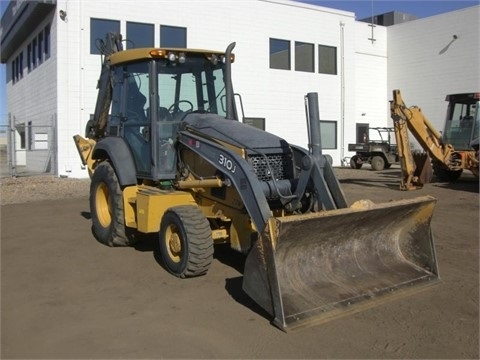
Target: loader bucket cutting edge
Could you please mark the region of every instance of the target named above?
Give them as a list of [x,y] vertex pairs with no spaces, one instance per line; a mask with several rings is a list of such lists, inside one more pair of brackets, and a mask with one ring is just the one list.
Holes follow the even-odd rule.
[[430,224],[436,200],[428,195],[420,198],[373,205],[365,209],[348,208],[312,214],[270,219],[262,235],[251,249],[245,264],[243,287],[247,294],[274,317],[274,324],[286,331],[306,324],[322,322],[371,307],[395,298],[415,293],[439,280],[437,264]]

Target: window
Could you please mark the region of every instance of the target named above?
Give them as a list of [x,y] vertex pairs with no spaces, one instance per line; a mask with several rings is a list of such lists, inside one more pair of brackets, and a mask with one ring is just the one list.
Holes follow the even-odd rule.
[[323,149],[337,149],[337,122],[335,121],[322,121],[321,119],[320,123],[321,143]]
[[19,78],[23,78],[23,50],[19,55]]
[[244,117],[243,119],[243,123],[247,124],[262,130],[265,130],[265,118],[251,117]]
[[112,32],[116,33],[120,33],[120,21],[114,20],[100,19],[90,18],[90,54],[102,54],[98,48],[97,43],[104,40],[107,33]]
[[33,149],[38,150],[48,150],[48,133],[34,133],[33,136]]
[[298,71],[314,72],[314,45],[312,44],[300,42],[295,42],[295,70]]
[[44,52],[43,43],[43,32],[40,32],[38,35],[38,49],[37,53],[38,59],[38,64],[41,64],[43,59],[43,50]]
[[166,47],[187,48],[187,39],[186,28],[180,27],[161,25],[160,28],[160,47]]
[[336,47],[327,46],[323,45],[319,45],[318,47],[319,69],[319,73],[337,75],[337,51]]
[[27,49],[27,66],[29,73],[32,69],[32,65],[31,60],[32,49],[31,44],[28,44]]
[[49,58],[50,56],[50,25],[47,25],[44,30],[45,34],[44,51],[45,56],[45,60]]
[[150,47],[154,46],[154,24],[148,24],[131,22],[127,22],[127,38],[126,47],[129,49],[133,48]]
[[23,78],[23,52],[22,52],[12,61],[11,66],[11,73],[12,83],[14,84],[22,78]]
[[286,40],[274,39],[270,39],[270,69],[279,69],[290,70],[290,41]]
[[151,173],[151,141],[150,125],[147,111],[150,106],[149,85],[149,62],[146,61],[117,67],[115,70],[115,76],[111,112],[111,117],[109,120],[109,132],[122,125],[123,131],[122,137],[126,138],[132,152],[138,173],[147,176]]
[[35,37],[32,42],[32,59],[31,57],[32,63],[32,68],[35,68],[37,63],[37,57],[36,53],[37,49],[37,40]]
[[14,85],[16,81],[15,77],[15,73],[16,69],[15,71],[16,61],[14,60],[12,60],[11,67],[11,76],[12,82]]

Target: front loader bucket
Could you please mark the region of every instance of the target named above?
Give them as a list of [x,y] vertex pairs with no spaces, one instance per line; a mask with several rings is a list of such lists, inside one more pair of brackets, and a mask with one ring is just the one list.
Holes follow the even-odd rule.
[[254,245],[246,260],[244,273],[243,288],[247,294],[274,317],[274,324],[286,331],[306,324],[324,321],[373,306],[392,298],[412,293],[439,280],[433,239],[431,234],[430,223],[436,200],[429,196],[412,199],[380,204],[374,204],[368,201],[357,202],[367,204],[361,208],[353,206],[349,208],[328,211],[312,214],[270,219],[262,235]]

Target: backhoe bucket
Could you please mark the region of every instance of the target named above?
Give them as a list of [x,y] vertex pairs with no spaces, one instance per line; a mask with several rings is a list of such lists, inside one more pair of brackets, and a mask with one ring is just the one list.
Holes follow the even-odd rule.
[[358,202],[351,207],[312,214],[277,218],[271,217],[262,235],[254,245],[246,260],[244,273],[243,288],[247,294],[274,317],[274,324],[285,331],[297,327],[328,320],[377,305],[390,299],[416,292],[428,285],[436,283],[439,279],[433,239],[431,234],[430,223],[436,201],[433,197],[427,196],[381,204],[374,204],[368,200]]

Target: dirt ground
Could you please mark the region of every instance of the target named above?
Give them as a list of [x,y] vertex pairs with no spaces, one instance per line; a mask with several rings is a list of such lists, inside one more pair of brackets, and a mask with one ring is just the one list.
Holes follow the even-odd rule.
[[1,206],[1,358],[103,358],[351,358],[408,358],[479,359],[479,192],[477,180],[466,174],[454,185],[432,183],[417,191],[403,192],[398,190],[399,168],[376,173],[364,168],[358,170],[336,169],[348,202],[365,198],[379,202],[430,194],[438,199],[432,225],[442,282],[423,292],[323,324],[285,333],[270,324],[270,318],[241,291],[243,257],[227,249],[217,247],[214,261],[207,275],[199,278],[182,280],[169,275],[154,259],[151,241],[145,240],[132,248],[109,248],[96,242],[90,231],[90,217],[87,192],[83,188],[78,197],[5,205]]

